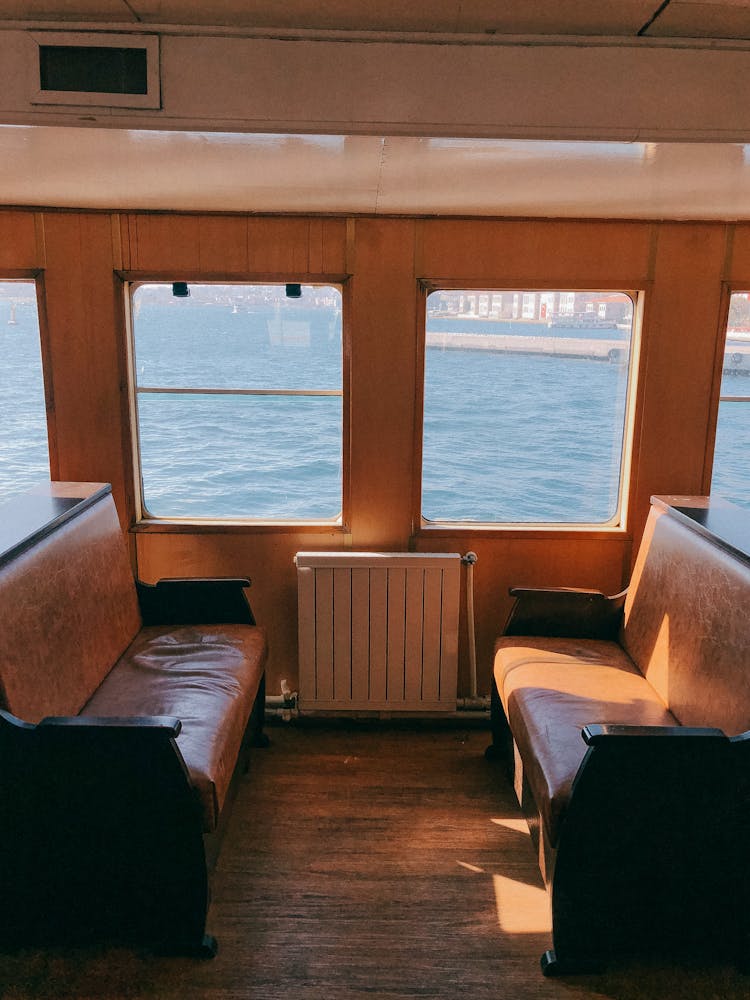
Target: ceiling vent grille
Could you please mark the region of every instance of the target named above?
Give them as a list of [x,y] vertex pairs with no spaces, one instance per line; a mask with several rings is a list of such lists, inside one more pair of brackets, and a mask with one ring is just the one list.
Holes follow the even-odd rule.
[[36,32],[31,35],[36,48],[34,84],[30,102],[37,104],[119,107],[126,108],[160,108],[159,63],[159,38],[153,35],[52,32]]

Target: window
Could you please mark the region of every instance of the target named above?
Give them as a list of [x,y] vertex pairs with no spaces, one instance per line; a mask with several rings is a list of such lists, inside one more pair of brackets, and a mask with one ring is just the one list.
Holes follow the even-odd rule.
[[340,516],[342,501],[342,298],[337,287],[293,284],[188,284],[143,283],[131,287],[134,378],[143,512],[159,518],[289,520],[334,520]]
[[35,285],[33,281],[0,281],[0,330],[2,337],[3,360],[0,366],[0,501],[28,490],[31,486],[50,478],[50,470],[45,399]]
[[746,458],[750,452],[750,292],[738,292],[731,295],[724,354],[711,492],[750,509],[750,472]]
[[500,304],[498,314],[481,319],[466,311],[457,314],[446,307],[462,294],[438,289],[427,296],[424,403],[422,498],[423,517],[430,522],[455,522],[614,525],[620,523],[630,379],[634,298],[621,292],[510,290],[492,299]]

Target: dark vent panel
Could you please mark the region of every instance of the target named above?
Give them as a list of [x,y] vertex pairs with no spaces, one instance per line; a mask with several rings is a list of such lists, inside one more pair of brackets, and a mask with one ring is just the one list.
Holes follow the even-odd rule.
[[41,91],[115,94],[122,95],[147,95],[147,48],[61,45],[39,45]]

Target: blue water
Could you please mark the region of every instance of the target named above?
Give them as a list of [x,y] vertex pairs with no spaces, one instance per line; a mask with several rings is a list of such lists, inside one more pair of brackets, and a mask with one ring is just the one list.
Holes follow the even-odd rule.
[[430,520],[606,522],[616,513],[618,501],[618,485],[627,380],[627,367],[585,360],[475,352],[427,350],[426,355],[425,424],[423,454],[423,515]]
[[[342,396],[261,396],[137,394],[145,506],[152,515],[277,519],[333,519],[340,513],[342,470]],[[241,309],[235,313],[231,306],[170,299],[167,304],[144,299],[136,321],[136,374],[138,387],[183,387],[303,390],[342,390],[341,314],[334,308],[320,309],[314,316],[304,302],[283,301],[276,307]]]
[[[625,384],[623,368],[605,362],[428,349],[426,371],[423,511],[428,518],[515,521],[606,521],[614,510]],[[342,402],[340,396],[192,396],[141,394],[138,400],[146,506],[159,515],[291,519],[336,517],[341,505]],[[341,387],[341,354],[335,315],[307,335],[304,318],[285,317],[289,342],[272,344],[269,339],[269,314],[194,303],[189,313],[171,305],[144,307],[138,317],[137,378],[139,386],[265,387],[334,389]],[[14,495],[49,477],[44,401],[34,300],[16,300],[16,325],[9,325],[10,301],[0,297],[0,337],[4,355],[0,370],[0,499]],[[750,508],[750,405],[722,402],[717,437],[714,491]],[[749,378],[725,375],[724,394],[750,394]],[[592,331],[608,337],[621,336],[617,331]]]
[[0,363],[0,501],[25,491],[31,486],[50,478],[44,389],[42,376],[38,322],[33,283],[25,283],[22,291],[23,299],[15,300],[15,325],[8,324],[12,314],[10,299],[0,298],[0,349],[2,353]]

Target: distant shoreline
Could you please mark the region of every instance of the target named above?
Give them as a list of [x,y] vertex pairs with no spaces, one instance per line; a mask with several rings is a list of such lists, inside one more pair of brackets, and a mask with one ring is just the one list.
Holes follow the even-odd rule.
[[627,363],[629,355],[629,341],[621,339],[599,339],[516,334],[461,333],[449,332],[426,332],[426,347],[444,350],[466,350],[533,355],[540,355],[606,361],[613,363]]

